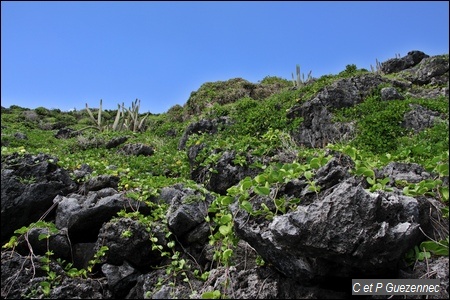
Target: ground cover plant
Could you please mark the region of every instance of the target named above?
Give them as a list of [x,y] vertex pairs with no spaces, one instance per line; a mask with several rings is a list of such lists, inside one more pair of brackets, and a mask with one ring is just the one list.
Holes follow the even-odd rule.
[[[234,265],[239,240],[234,229],[234,214],[230,206],[237,200],[239,208],[252,216],[271,221],[276,217],[296,210],[304,198],[279,195],[281,187],[298,178],[304,179],[311,199],[321,191],[321,186],[314,180],[317,170],[330,161],[336,152],[348,155],[355,163],[350,172],[364,179],[369,192],[401,190],[404,196],[418,197],[422,195],[432,196],[443,204],[442,216],[448,218],[449,113],[448,83],[432,83],[424,89],[447,88],[447,95],[427,98],[412,94],[401,100],[382,101],[381,89],[392,85],[382,85],[373,90],[363,101],[351,107],[332,110],[334,122],[354,122],[356,135],[351,139],[328,144],[323,147],[306,147],[297,143],[291,135],[303,125],[304,117],[290,118],[287,113],[294,107],[306,103],[326,87],[340,80],[375,73],[349,65],[337,75],[302,78],[298,66],[296,77],[291,80],[268,76],[255,85],[239,78],[226,82],[206,83],[182,106],[176,105],[163,114],[139,113],[140,100],[136,99],[128,109],[120,103],[117,110],[102,110],[102,101],[97,109],[94,104],[87,104],[85,109],[68,112],[42,107],[31,109],[14,106],[2,108],[1,117],[2,130],[1,147],[2,165],[7,156],[46,153],[59,158],[58,166],[67,170],[79,184],[101,175],[110,175],[119,177],[118,191],[153,208],[153,213],[149,215],[121,210],[116,219],[125,218],[139,223],[151,233],[152,224],[161,222],[166,241],[163,246],[155,235],[151,235],[152,250],[158,251],[165,260],[160,266],[172,280],[158,280],[157,287],[167,282],[174,286],[180,281],[191,285],[191,293],[195,292],[191,284],[194,279],[206,281],[213,267],[225,267],[226,275]],[[190,201],[205,201],[209,194],[215,199],[208,206],[209,243],[213,248],[213,263],[208,270],[191,264],[183,254],[183,249],[167,226],[166,218],[168,206],[152,202],[163,188],[181,183],[199,193]],[[234,153],[231,165],[257,171],[257,175],[242,177],[222,194],[206,189],[210,177],[218,172],[217,165],[225,153]],[[431,179],[413,183],[404,181],[390,182],[389,178],[380,178],[377,172],[392,162],[416,163],[435,176]],[[448,256],[448,232],[441,240],[427,239],[405,254],[405,261],[409,264],[438,255]],[[418,132],[402,126],[404,115],[413,110],[417,104],[439,115],[441,120]],[[59,281],[50,264],[51,260],[58,261],[49,248],[45,257],[46,280],[42,281],[39,289],[30,292],[26,297],[48,296]],[[198,131],[190,134],[184,148],[180,149],[179,142],[190,123],[227,117],[228,122],[216,132]],[[152,155],[126,155],[115,147],[107,147],[109,141],[124,137],[127,144],[143,144],[152,148]],[[73,277],[88,278],[107,251],[107,247],[99,249],[87,269],[75,269],[69,262],[57,261]],[[14,249],[19,238],[35,227],[54,229],[51,224],[41,221],[17,230],[3,249]],[[231,282],[228,277],[217,289],[203,293],[203,298],[217,298],[232,297],[229,293]],[[205,177],[201,183],[191,176],[195,168],[204,169]],[[81,178],[74,175],[84,165],[93,170]],[[56,138],[57,132],[70,127],[72,133],[66,138]],[[124,239],[133,238],[132,230],[121,233]],[[198,147],[195,157],[189,157],[189,150]],[[23,178],[23,184],[33,184],[33,178]],[[257,265],[263,266],[265,262],[258,256]],[[395,72],[385,78],[397,78]],[[44,240],[50,237],[44,234],[40,238]],[[256,204],[254,199],[265,199]],[[190,270],[196,277],[189,276]]]

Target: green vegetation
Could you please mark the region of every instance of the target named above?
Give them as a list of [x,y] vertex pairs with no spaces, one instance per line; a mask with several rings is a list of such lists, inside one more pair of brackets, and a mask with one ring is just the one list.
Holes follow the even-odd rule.
[[[440,97],[432,100],[418,99],[414,99],[382,101],[378,90],[360,104],[350,108],[346,108],[335,112],[335,120],[344,121],[357,120],[357,126],[358,134],[351,144],[360,149],[369,151],[375,154],[379,154],[389,152],[396,152],[406,148],[404,146],[410,147],[411,151],[415,151],[415,158],[422,157],[428,153],[434,155],[436,152],[441,153],[448,149],[449,142],[447,137],[443,133],[449,131],[448,122],[443,122],[437,123],[434,127],[427,129],[419,134],[415,134],[401,126],[404,114],[413,109],[411,104],[417,104],[448,116],[449,101],[448,98]],[[434,151],[430,151],[432,145]],[[426,148],[420,149],[421,146]]]
[[[138,212],[128,213],[121,211],[117,217],[137,220],[151,232],[151,224],[158,222],[166,223],[167,205],[152,203],[152,199],[159,194],[161,188],[180,183],[197,190],[204,196],[207,191],[216,197],[209,208],[206,220],[210,225],[209,244],[214,247],[214,265],[231,268],[238,240],[233,229],[233,215],[229,206],[237,200],[240,208],[253,216],[259,216],[267,220],[296,209],[303,199],[279,197],[278,190],[282,185],[296,178],[305,179],[312,195],[317,194],[321,187],[313,180],[315,172],[329,160],[328,150],[338,151],[349,155],[355,163],[354,174],[365,178],[371,192],[392,189],[387,178],[376,178],[375,171],[393,161],[417,163],[436,176],[432,179],[418,183],[398,182],[394,184],[408,196],[430,195],[447,205],[443,212],[448,217],[448,186],[443,185],[443,178],[448,175],[449,140],[448,115],[449,100],[446,96],[433,99],[408,98],[404,100],[381,101],[380,87],[361,103],[353,107],[334,111],[334,121],[355,121],[357,136],[347,143],[330,144],[324,149],[308,149],[296,144],[290,135],[303,123],[302,118],[289,119],[286,114],[292,107],[311,99],[319,91],[336,80],[369,72],[349,64],[339,75],[326,75],[313,80],[301,78],[299,65],[293,82],[277,77],[267,76],[256,85],[239,78],[223,82],[205,83],[184,106],[176,105],[163,114],[139,114],[140,101],[136,99],[128,110],[123,104],[113,111],[102,110],[102,100],[97,110],[88,108],[80,111],[64,112],[39,107],[35,111],[15,106],[2,109],[2,160],[11,153],[30,154],[47,153],[59,158],[58,165],[72,172],[80,168],[83,163],[89,165],[93,171],[88,177],[106,174],[120,176],[119,189],[132,199],[152,204],[152,215],[144,216]],[[232,124],[224,126],[215,134],[200,132],[189,136],[187,147],[202,145],[194,162],[214,173],[217,161],[225,151],[233,151],[236,155],[234,165],[261,169],[258,176],[245,178],[222,195],[210,192],[190,179],[191,166],[185,150],[178,150],[178,143],[188,124],[204,118],[212,119],[227,116]],[[177,241],[166,227],[167,246],[152,235],[153,249],[171,262],[163,267],[174,283],[178,277],[189,284],[188,270],[193,269],[176,248]],[[418,133],[406,130],[401,125],[404,114],[411,110],[412,103],[443,114],[445,120]],[[126,156],[104,146],[112,138],[128,136],[127,143],[143,143],[155,149],[152,156]],[[431,255],[448,255],[448,238],[441,241],[427,241],[408,252],[406,257],[408,261],[425,259]],[[67,262],[59,261],[69,275],[86,277],[109,249],[100,248],[86,270],[76,270]],[[49,278],[41,284],[43,294],[47,297],[56,279],[49,266],[52,254],[51,248],[44,257]],[[41,222],[18,230],[4,248],[14,249],[19,237],[35,226],[53,227]],[[56,139],[56,130],[69,126],[80,134],[63,140]],[[294,158],[293,162],[283,163],[268,159],[281,152],[291,154]],[[204,298],[225,298],[226,285],[222,291],[216,290],[203,294]],[[255,89],[269,87],[259,98],[248,94],[246,89]],[[206,280],[210,272],[194,269],[194,273],[199,279]],[[126,230],[120,236],[125,239],[133,238],[133,232]],[[253,205],[252,200],[259,197],[265,200],[258,206]],[[21,178],[23,184],[32,184],[35,178]],[[18,132],[26,134],[27,139],[19,139],[14,136]],[[259,256],[258,265],[263,265],[264,261]]]

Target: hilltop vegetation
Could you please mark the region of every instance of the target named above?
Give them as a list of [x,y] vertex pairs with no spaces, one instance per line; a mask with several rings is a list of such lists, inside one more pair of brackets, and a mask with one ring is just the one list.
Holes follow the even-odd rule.
[[[112,170],[107,167],[115,164],[120,169],[124,168],[119,163],[124,157],[112,150],[105,149],[106,142],[116,137],[127,135],[130,143],[144,143],[154,148],[155,154],[149,157],[138,157],[140,162],[133,166],[139,177],[150,172],[141,172],[144,166],[152,166],[151,176],[163,176],[172,181],[189,179],[189,163],[185,149],[178,150],[178,143],[189,124],[204,119],[228,117],[232,124],[225,126],[216,134],[196,134],[190,137],[190,144],[201,142],[208,145],[202,152],[234,150],[241,154],[252,152],[268,154],[274,153],[285,143],[300,155],[311,156],[326,151],[322,147],[306,148],[291,141],[290,135],[302,123],[302,118],[288,119],[287,112],[291,108],[313,98],[315,94],[325,87],[340,79],[370,73],[365,70],[354,70],[351,65],[338,75],[326,75],[314,80],[297,89],[292,89],[292,82],[278,77],[266,77],[258,84],[253,84],[242,79],[234,79],[223,82],[206,83],[193,93],[184,106],[176,105],[163,114],[150,114],[145,121],[145,130],[138,132],[127,130],[113,130],[107,127],[112,126],[118,110],[102,110],[101,116],[106,129],[102,132],[92,127],[96,126],[86,109],[68,112],[40,107],[33,110],[16,106],[2,109],[2,156],[16,152],[23,153],[50,153],[61,158],[60,165],[74,172],[83,162],[94,168],[92,176],[100,174],[117,174],[117,170]],[[416,133],[401,126],[403,115],[416,104],[448,117],[448,96],[439,95],[432,99],[410,96],[403,100],[380,101],[380,90],[386,85],[378,87],[361,103],[353,107],[334,110],[335,121],[351,121],[355,123],[358,132],[352,140],[336,144],[343,148],[348,145],[360,150],[366,161],[381,162],[373,167],[383,167],[380,158],[389,154],[391,161],[419,163],[431,171],[436,157],[444,157],[448,149],[448,122],[440,122],[431,127]],[[69,139],[56,139],[54,133],[63,128],[83,131]],[[270,95],[263,98],[251,96],[251,91],[262,90],[261,85],[270,87],[261,94]],[[445,88],[446,84],[440,85],[430,84],[419,88],[425,90]],[[243,85],[253,86],[246,92]],[[98,114],[98,109],[92,109],[94,116]],[[129,179],[133,182],[133,174],[128,174]],[[20,138],[20,134],[25,134],[27,138]],[[165,176],[166,174],[176,174],[176,176]],[[140,114],[139,119],[146,115]]]
[[[323,189],[314,176],[337,153],[349,156],[355,165],[349,173],[361,177],[368,192],[396,192],[409,197],[431,197],[441,204],[441,216],[448,217],[449,96],[448,75],[449,55],[434,56],[430,61],[444,67],[444,71],[437,71],[424,80],[423,65],[404,66],[403,70],[379,69],[370,71],[351,65],[338,74],[293,81],[274,76],[267,76],[258,83],[251,83],[241,78],[206,83],[193,93],[184,105],[176,105],[163,114],[139,113],[139,100],[133,101],[129,108],[119,104],[118,110],[103,110],[93,102],[80,111],[63,112],[57,109],[40,107],[31,109],[15,106],[1,108],[2,182],[3,187],[3,165],[9,165],[11,157],[44,154],[57,158],[57,166],[68,171],[72,179],[80,186],[101,175],[118,177],[117,191],[129,198],[144,203],[153,209],[150,223],[146,215],[123,210],[116,216],[138,220],[143,224],[160,222],[167,225],[168,205],[161,205],[156,210],[154,199],[161,196],[162,189],[180,184],[197,192],[207,199],[210,194],[215,199],[209,202],[207,221],[212,229],[207,241],[213,248],[215,265],[230,268],[233,263],[239,239],[233,228],[236,213],[230,208],[235,199],[242,209],[255,218],[260,217],[267,221],[294,211],[303,203],[313,202]],[[417,165],[430,175],[427,180],[412,182],[384,178],[381,171],[393,162]],[[167,273],[188,281],[181,255],[182,249],[174,235],[167,230],[166,235],[170,250],[159,248],[162,256],[170,256],[173,263]],[[294,197],[277,197],[276,192],[286,189],[285,184],[304,178],[309,193]],[[12,233],[1,239],[5,249],[14,249],[20,234]],[[204,293],[205,298],[228,296],[226,287]],[[256,195],[273,199],[273,206],[262,204],[256,207],[252,201]],[[197,270],[198,278],[207,279],[211,269]],[[33,184],[37,178],[25,177],[20,179],[23,184]],[[447,244],[448,257],[448,231],[439,237]],[[76,173],[87,168],[91,169],[80,177]],[[55,286],[55,279],[46,279],[51,287]],[[264,266],[264,260],[258,255],[258,263]],[[419,257],[421,251],[413,253],[413,259]],[[51,292],[42,288],[41,292],[48,296]],[[26,227],[38,220],[30,220]],[[97,253],[107,252],[103,247]]]

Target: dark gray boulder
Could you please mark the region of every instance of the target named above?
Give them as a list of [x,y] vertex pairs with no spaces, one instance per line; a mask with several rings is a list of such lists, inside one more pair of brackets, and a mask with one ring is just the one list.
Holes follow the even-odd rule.
[[137,283],[137,277],[142,274],[138,271],[125,261],[124,260],[123,264],[118,266],[109,264],[103,264],[101,269],[106,278],[107,278],[109,290],[110,290],[115,298],[120,299],[124,299],[131,289]]
[[[43,297],[41,282],[45,281],[49,283],[48,274],[44,269],[42,259],[45,257],[40,255],[32,256],[23,256],[14,251],[2,251],[1,258],[1,281],[2,285],[1,292],[2,299],[13,299],[34,298]],[[47,297],[51,299],[113,299],[112,294],[109,290],[106,278],[84,278],[78,277],[72,278],[68,276],[61,265],[53,261],[49,261],[50,269],[55,273],[56,281],[54,281]]]
[[174,235],[184,250],[189,252],[191,256],[195,259],[197,263],[203,266],[212,261],[205,249],[210,248],[208,244],[208,238],[211,233],[210,225],[205,218],[209,215],[208,210],[212,202],[215,198],[209,193],[203,194],[190,188],[187,188],[180,184],[177,184],[170,187],[163,188],[160,195],[160,199],[170,205],[167,212],[167,224],[168,228]]
[[391,87],[385,87],[387,88],[382,88],[380,92],[381,94],[381,99],[386,101],[387,100],[404,100],[404,98],[395,88]]
[[389,177],[392,184],[396,181],[405,181],[411,183],[418,183],[423,180],[430,179],[432,178],[431,174],[426,171],[421,165],[414,163],[408,163],[392,162],[380,170],[380,177],[382,178]]
[[[209,226],[206,232],[201,229],[205,226],[200,226],[205,223],[205,218],[208,214],[208,208],[214,198],[210,195],[205,196],[195,192],[191,189],[183,188],[180,192],[170,200],[170,205],[167,214],[167,220],[169,229],[177,236],[180,241],[190,243],[200,242],[205,243],[209,234]],[[203,234],[195,234],[191,232],[196,230],[200,230]]]
[[92,242],[96,240],[100,229],[104,223],[110,221],[120,210],[133,211],[138,210],[144,213],[149,213],[150,210],[146,204],[126,197],[122,194],[111,188],[106,188],[95,192],[91,191],[87,195],[71,194],[66,197],[62,196],[55,197],[54,201],[58,206],[55,221],[57,228],[67,228],[68,233],[73,243],[84,242]]
[[14,134],[14,137],[19,140],[27,140],[28,138],[29,137],[25,134],[20,132],[18,132]]
[[423,59],[420,64],[419,64],[410,70],[406,70],[400,75],[406,79],[414,83],[419,85],[432,84],[448,84],[449,74],[448,76],[449,68],[449,61],[448,57],[442,56],[434,56]]
[[381,63],[381,71],[385,74],[397,73],[397,72],[413,67],[421,62],[425,58],[429,57],[428,55],[420,51],[410,51],[407,55],[401,58],[396,58],[390,59],[385,62]]
[[145,273],[150,271],[152,267],[156,267],[163,259],[159,250],[153,248],[153,243],[150,238],[154,236],[158,236],[158,244],[163,244],[165,251],[169,250],[165,244],[165,241],[161,239],[165,233],[163,228],[155,225],[151,230],[138,221],[128,218],[116,218],[104,223],[98,234],[95,249],[96,252],[103,246],[109,247],[105,256],[99,261],[99,265],[109,264],[117,266],[123,265],[125,261],[131,266],[140,272]]
[[[65,260],[70,261],[71,259],[72,252],[70,239],[65,230],[61,230],[53,234],[48,228],[42,228],[36,227],[30,229],[27,233],[18,237],[18,244],[16,248],[17,252],[24,256],[30,255],[30,253],[37,255],[45,255],[50,248],[54,255]],[[40,235],[47,236],[49,238],[40,239]]]
[[106,143],[105,147],[108,149],[114,148],[124,143],[128,140],[128,137],[126,136],[120,136],[122,137],[117,137],[112,139]]
[[[90,191],[98,191],[102,189],[108,188],[112,188],[116,190],[117,190],[118,186],[118,183],[120,178],[118,176],[110,175],[100,175],[91,178],[85,182],[84,182],[80,188],[80,192],[83,194],[87,194]],[[88,168],[84,168],[82,169],[85,174],[89,173],[90,169]]]
[[17,229],[23,226],[26,226],[46,216],[50,218],[54,216],[53,205],[53,199],[58,195],[66,195],[78,189],[78,185],[71,179],[69,173],[57,165],[57,158],[44,154],[32,155],[28,154],[20,155],[16,153],[2,159],[1,184],[2,182],[1,197],[1,240],[3,244],[13,233]]
[[[426,238],[424,234],[434,237],[432,219],[438,218],[440,208],[433,200],[422,197],[414,198],[403,195],[397,191],[389,192],[381,190],[370,193],[364,179],[350,174],[349,170],[355,166],[349,157],[335,155],[328,163],[319,169],[313,179],[323,189],[318,193],[308,197],[308,185],[301,182],[302,178],[286,183],[278,192],[279,197],[301,197],[302,201],[296,209],[283,215],[275,216],[273,220],[268,220],[256,215],[252,216],[234,204],[231,209],[235,215],[235,230],[237,235],[246,241],[268,262],[287,277],[294,278],[304,284],[319,284],[331,279],[356,278],[360,276],[388,276],[396,273],[405,253]],[[409,164],[392,164],[383,169],[380,176],[389,176],[396,180],[404,179],[414,181],[429,178],[424,170]],[[253,209],[258,209],[259,202],[265,201],[270,210],[270,198],[252,197]]]
[[236,151],[224,151],[216,163],[212,163],[205,166],[196,159],[203,146],[201,145],[194,145],[188,149],[188,156],[191,167],[191,179],[198,183],[204,183],[207,189],[220,194],[226,194],[227,189],[234,185],[247,176],[255,176],[261,172],[261,168],[255,168],[249,166],[258,159],[249,154],[246,155],[246,164],[237,164],[234,162],[237,156]]
[[120,150],[119,148],[118,153],[121,153],[127,155],[134,155],[139,156],[137,155],[149,156],[153,155],[154,151],[154,149],[150,146],[141,143],[137,143],[135,144],[130,144],[124,145]]
[[427,109],[422,106],[418,105],[409,105],[413,108],[404,115],[403,119],[402,126],[408,129],[412,129],[416,133],[420,132],[426,128],[429,128],[437,124],[437,122],[443,122],[444,118],[439,112],[434,111]]
[[80,131],[77,131],[71,128],[61,128],[55,133],[54,137],[58,139],[67,139],[80,135]]

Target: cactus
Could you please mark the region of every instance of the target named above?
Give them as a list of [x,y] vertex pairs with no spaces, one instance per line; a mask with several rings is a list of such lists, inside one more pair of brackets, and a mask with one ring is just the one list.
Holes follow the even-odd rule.
[[97,118],[95,118],[93,112],[89,108],[86,102],[86,109],[88,113],[90,118],[95,124],[95,126],[89,126],[81,130],[84,130],[90,128],[94,128],[100,131],[100,132],[110,128],[115,131],[125,129],[130,130],[134,132],[142,131],[144,128],[144,123],[149,114],[145,115],[143,118],[139,119],[139,114],[140,100],[136,99],[132,104],[132,108],[126,109],[123,102],[122,105],[118,104],[118,109],[113,124],[111,125],[104,124],[104,120],[102,118],[102,100],[100,100],[100,104],[98,112]]
[[128,117],[124,119],[124,126],[128,129],[134,132],[141,131],[144,129],[144,124],[145,120],[149,115],[150,114],[145,115],[142,119],[139,119],[139,113],[140,101],[141,100],[137,99],[133,102],[132,103],[132,107],[128,109],[124,107],[123,103],[122,106],[123,111],[128,113]]
[[293,86],[296,88],[298,88],[302,86],[312,78],[311,75],[312,71],[309,72],[305,81],[305,77],[304,73],[302,74],[301,75],[300,69],[300,65],[297,64],[296,67],[296,78],[295,80],[293,72],[292,75]]
[[104,124],[102,124],[102,99],[100,99],[100,107],[99,105],[97,120],[94,116],[92,112],[89,108],[87,102],[86,105],[86,109],[92,121],[94,122],[95,126],[90,126],[86,128],[95,128],[99,130],[99,131],[103,131],[105,128]]
[[122,128],[122,126],[118,127],[120,119],[123,115],[123,111],[121,111],[121,107],[120,104],[118,104],[118,108],[116,116],[114,122],[112,126],[112,130],[116,131],[117,130],[121,130]]
[[375,68],[371,65],[370,65],[372,73],[381,74],[383,74],[382,70],[382,66],[380,62],[379,62],[377,58],[376,60],[376,64]]

